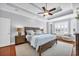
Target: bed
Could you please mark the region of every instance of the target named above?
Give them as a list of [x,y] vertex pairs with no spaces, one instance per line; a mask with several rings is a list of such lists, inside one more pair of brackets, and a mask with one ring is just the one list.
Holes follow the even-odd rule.
[[[36,50],[39,54],[40,57],[42,55],[40,54],[49,48],[51,48],[53,44],[54,45],[56,42],[57,44],[57,40],[55,35],[47,34],[41,33],[41,29],[39,28],[29,27],[25,27],[24,30],[26,37],[26,38],[28,42],[32,47],[36,49]],[[30,35],[30,33],[31,33],[31,34]]]

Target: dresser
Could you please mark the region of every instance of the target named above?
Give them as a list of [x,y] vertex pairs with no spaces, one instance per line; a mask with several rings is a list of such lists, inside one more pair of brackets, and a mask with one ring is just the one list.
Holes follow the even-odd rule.
[[15,36],[15,44],[19,44],[27,42],[25,35],[20,35],[22,36]]
[[79,56],[79,33],[75,33],[76,39],[76,55]]

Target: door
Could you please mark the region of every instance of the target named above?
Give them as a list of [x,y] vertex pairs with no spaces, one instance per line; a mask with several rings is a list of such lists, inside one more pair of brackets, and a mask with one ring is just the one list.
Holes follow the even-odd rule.
[[0,47],[1,47],[5,46],[10,45],[10,19],[4,18],[0,18]]

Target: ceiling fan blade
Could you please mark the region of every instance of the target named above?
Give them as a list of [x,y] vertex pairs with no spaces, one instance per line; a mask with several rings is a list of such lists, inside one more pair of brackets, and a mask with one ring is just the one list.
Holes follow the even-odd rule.
[[50,9],[49,12],[56,10],[56,8],[52,8],[54,9]]
[[44,11],[46,11],[45,7],[42,7]]
[[54,15],[51,13],[49,13],[49,15]]

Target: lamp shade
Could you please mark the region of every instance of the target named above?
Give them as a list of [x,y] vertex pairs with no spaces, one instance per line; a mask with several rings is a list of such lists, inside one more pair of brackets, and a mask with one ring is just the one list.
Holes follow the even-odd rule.
[[23,29],[24,28],[17,28],[16,31],[17,31],[19,36],[21,36]]
[[16,30],[17,32],[21,32],[22,30],[22,28],[17,28]]

